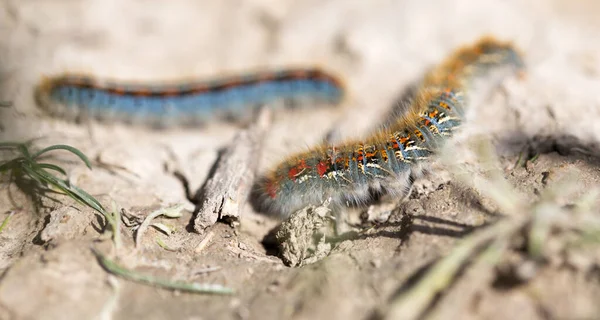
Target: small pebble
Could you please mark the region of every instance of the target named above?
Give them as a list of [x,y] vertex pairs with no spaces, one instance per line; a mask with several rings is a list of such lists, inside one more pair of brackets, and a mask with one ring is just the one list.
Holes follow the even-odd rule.
[[381,264],[381,260],[379,259],[372,259],[370,262],[371,266],[377,269],[380,268]]

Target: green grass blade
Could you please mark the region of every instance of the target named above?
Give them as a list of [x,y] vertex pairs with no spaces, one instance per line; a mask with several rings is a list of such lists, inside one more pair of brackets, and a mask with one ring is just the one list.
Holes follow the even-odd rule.
[[67,145],[55,145],[45,148],[31,156],[27,147],[33,142],[29,141],[24,143],[6,142],[0,142],[0,149],[5,148],[17,149],[22,153],[22,157],[18,157],[0,165],[0,173],[6,171],[12,171],[12,174],[24,174],[44,187],[51,186],[77,201],[92,208],[107,217],[107,212],[98,200],[81,189],[75,186],[70,184],[68,180],[64,180],[57,177],[45,170],[52,170],[60,173],[66,176],[67,174],[65,170],[59,166],[47,163],[36,163],[36,158],[47,152],[54,150],[65,150],[77,155],[91,170],[91,165],[89,159],[82,152],[75,148]]
[[33,160],[30,155],[29,151],[27,147],[27,145],[23,144],[19,144],[17,147],[17,148],[22,154],[25,159],[29,161],[33,161]]
[[32,156],[32,159],[35,159],[45,153],[54,150],[65,150],[69,151],[79,157],[86,165],[89,169],[92,169],[91,164],[91,163],[87,157],[79,150],[71,146],[67,145],[52,145],[54,146],[47,147],[36,153]]
[[68,187],[65,187],[64,184],[65,183],[61,184],[59,179],[49,174],[42,169],[37,170],[27,165],[23,165],[22,169],[29,177],[41,184],[49,184],[55,187],[65,193],[68,193]]
[[177,251],[177,250],[170,247],[163,241],[158,237],[155,238],[156,242],[159,246],[165,250],[174,252]]
[[484,247],[488,248],[487,243],[496,239],[506,239],[515,231],[522,227],[527,220],[522,217],[500,221],[489,227],[482,229],[463,239],[446,255],[442,258],[430,268],[419,282],[402,294],[394,299],[388,309],[384,311],[384,319],[417,319],[424,313],[435,297],[449,286],[460,269],[477,250],[479,248]]
[[521,166],[521,161],[523,156],[523,152],[520,152],[516,161],[513,167],[513,170]]
[[35,165],[39,167],[40,168],[47,169],[56,171],[66,176],[67,174],[65,170],[60,167],[56,165],[45,163],[39,163]]
[[20,167],[22,171],[23,171],[31,178],[40,184],[44,184],[45,183],[44,179],[39,176],[31,167],[24,165]]
[[528,160],[529,161],[533,163],[535,163],[539,157],[541,155],[538,153],[536,153],[533,157]]
[[147,216],[139,227],[136,233],[135,242],[136,247],[140,245],[142,236],[146,230],[150,225],[153,219],[159,216],[163,215],[169,218],[177,218],[182,216],[181,212],[184,206],[183,204],[178,204],[171,207],[165,208],[161,208],[152,212]]
[[227,295],[235,293],[233,289],[219,285],[210,284],[188,283],[176,281],[170,281],[141,274],[127,269],[121,266],[104,256],[99,252],[92,248],[92,252],[94,253],[102,267],[111,273],[125,279],[167,289],[185,291],[195,293],[218,294]]
[[17,168],[19,167],[18,164],[19,162],[24,160],[24,158],[20,157],[15,159],[14,159],[5,163],[0,165],[0,172],[2,172]]
[[105,209],[100,203],[97,199],[90,195],[86,192],[78,187],[74,185],[70,185],[70,190],[76,194],[89,206],[93,208],[103,215],[106,215],[106,211]]
[[13,211],[5,218],[0,226],[0,233],[1,233],[8,223],[10,218],[12,217],[15,212]]
[[44,169],[36,170],[28,166],[24,166],[23,169],[34,179],[45,182],[57,188],[74,199],[96,210],[101,214],[106,215],[106,212],[102,205],[93,197],[81,189],[73,185],[68,184],[66,181],[59,179],[48,173]]

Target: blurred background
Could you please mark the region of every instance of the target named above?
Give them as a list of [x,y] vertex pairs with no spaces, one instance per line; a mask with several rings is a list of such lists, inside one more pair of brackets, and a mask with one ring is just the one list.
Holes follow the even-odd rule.
[[[0,91],[2,100],[14,102],[10,110],[2,109],[3,134],[7,139],[51,136],[59,131],[72,132],[70,136],[88,140],[89,127],[73,125],[48,118],[33,101],[32,89],[42,78],[67,72],[87,73],[95,77],[159,83],[242,74],[250,70],[273,69],[294,66],[319,66],[341,77],[347,86],[349,98],[338,111],[316,110],[286,123],[285,118],[277,122],[262,163],[267,166],[288,154],[319,142],[327,135],[343,139],[363,136],[374,128],[407,86],[419,79],[423,73],[457,47],[474,41],[484,34],[492,34],[500,39],[512,41],[525,52],[532,88],[526,90],[533,108],[551,104],[558,119],[569,119],[574,114],[566,109],[599,105],[595,90],[598,84],[600,46],[595,37],[600,27],[597,17],[600,11],[598,2],[592,0],[572,2],[557,0],[498,1],[380,0],[367,2],[339,0],[323,1],[184,1],[178,2],[98,0],[58,1],[3,0],[0,21],[1,40],[0,45]],[[138,139],[163,140],[174,148],[176,154],[200,148],[205,151],[228,141],[235,130],[219,128],[214,132],[203,130],[190,138],[140,133],[118,126],[107,131],[111,138],[103,141],[105,127],[95,129],[95,146],[115,145],[113,135],[134,136]],[[545,129],[541,119],[523,128],[531,135]],[[577,134],[596,137],[600,129],[585,125]],[[562,126],[569,127],[570,120],[563,120]],[[568,96],[568,106],[562,104]]]
[[[483,35],[491,34],[502,40],[512,41],[524,54],[528,69],[526,81],[508,85],[509,95],[483,107],[477,130],[500,138],[518,133],[528,137],[550,135],[561,132],[595,144],[600,138],[600,0],[373,0],[369,1],[347,0],[190,0],[170,1],[148,0],[0,0],[0,101],[10,102],[12,106],[0,108],[0,133],[2,141],[42,138],[41,144],[64,143],[74,145],[90,156],[98,166],[118,168],[118,172],[97,170],[93,176],[81,165],[70,170],[70,179],[93,194],[108,194],[124,207],[160,205],[186,200],[183,185],[172,173],[181,171],[188,179],[192,190],[200,188],[221,148],[230,141],[240,127],[227,123],[213,123],[205,127],[190,130],[176,129],[160,132],[118,124],[79,124],[48,117],[33,101],[33,89],[43,77],[69,72],[87,73],[96,77],[155,83],[243,74],[250,70],[273,69],[297,66],[319,66],[339,76],[347,84],[348,98],[339,108],[316,108],[304,113],[281,112],[269,130],[263,153],[259,155],[261,172],[285,156],[331,137],[335,141],[363,136],[377,127],[405,89],[456,48],[473,42]],[[257,240],[269,229],[263,225],[250,232]],[[57,310],[78,299],[72,297],[52,306]],[[126,314],[152,316],[141,308]],[[350,308],[335,315],[353,316]],[[197,306],[209,305],[211,300],[202,300]],[[81,308],[78,315],[89,315]],[[186,201],[189,210],[195,207]]]

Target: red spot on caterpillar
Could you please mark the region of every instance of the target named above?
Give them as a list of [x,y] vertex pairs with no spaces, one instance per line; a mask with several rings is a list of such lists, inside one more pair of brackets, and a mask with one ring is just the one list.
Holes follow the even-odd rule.
[[226,89],[239,86],[244,84],[243,82],[238,79],[236,79],[226,83],[222,84],[220,87],[220,89]]
[[295,181],[296,177],[296,176],[299,172],[300,171],[296,168],[298,167],[292,167],[288,172],[288,178],[292,180],[293,181]]
[[321,161],[317,164],[317,170],[320,177],[322,177],[326,172],[328,168],[328,166],[325,162]]
[[305,160],[300,160],[300,162],[295,166],[289,169],[288,174],[288,178],[294,181],[296,180],[296,176],[302,172],[302,171],[311,167],[306,164]]
[[[190,90],[190,93],[203,93],[208,92],[212,90],[209,86],[203,85],[199,85]],[[180,91],[178,94],[182,94]]]
[[363,160],[363,150],[361,146],[360,150],[359,148],[357,154],[359,155],[357,156],[356,160],[362,162]]
[[135,92],[135,95],[138,96],[148,96],[152,95],[152,91],[147,88],[141,88]]
[[265,189],[266,187],[267,194],[273,199],[275,199],[277,195],[277,189],[276,184],[274,181],[270,180],[266,183]]
[[[288,77],[294,79],[299,79],[308,78],[311,76],[304,70],[295,70],[297,71],[293,71],[289,72]],[[312,77],[317,78],[318,78],[318,74],[319,76],[318,72],[317,74]]]
[[179,90],[178,90],[175,88],[167,88],[160,94],[165,97],[170,97],[179,95]]
[[116,88],[111,88],[106,91],[108,91],[115,94],[119,95],[123,95],[127,92],[126,91],[124,88],[120,87],[114,87]]
[[332,159],[331,164],[341,165],[339,164],[343,165],[343,168],[347,168],[349,167],[349,163],[350,159],[347,157],[339,157],[335,159],[335,163]]

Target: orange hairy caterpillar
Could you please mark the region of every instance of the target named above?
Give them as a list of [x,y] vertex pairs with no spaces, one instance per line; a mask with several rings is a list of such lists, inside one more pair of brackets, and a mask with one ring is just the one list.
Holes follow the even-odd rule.
[[474,44],[460,49],[439,65],[426,74],[406,113],[394,121],[390,126],[363,140],[347,142],[337,146],[318,146],[310,150],[290,157],[278,165],[256,183],[254,190],[254,201],[260,211],[279,214],[284,217],[308,205],[319,205],[329,199],[334,206],[364,204],[370,201],[373,192],[382,192],[399,196],[407,196],[415,178],[421,174],[422,169],[445,141],[459,128],[464,118],[468,103],[470,84],[479,77],[498,67],[509,67],[514,71],[524,69],[523,59],[512,44],[498,41],[491,37],[484,37]]

